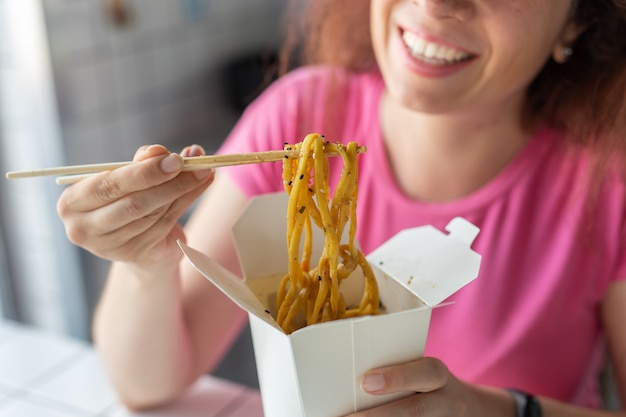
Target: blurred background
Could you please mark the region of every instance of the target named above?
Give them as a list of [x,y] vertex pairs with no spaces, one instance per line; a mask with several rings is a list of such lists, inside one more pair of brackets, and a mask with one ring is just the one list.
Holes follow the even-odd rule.
[[[281,20],[286,0],[0,0],[0,167],[2,172],[64,165],[130,160],[139,145],[158,142],[176,151],[191,143],[200,143],[211,153],[220,145],[245,106],[262,88],[266,79],[265,64],[273,62],[280,43]],[[51,177],[10,181],[0,178],[0,309],[3,318],[22,322],[48,331],[90,341],[90,321],[109,267],[107,263],[69,244],[56,213],[56,201],[62,190]],[[251,369],[247,337],[244,333],[241,353],[235,348],[232,360],[244,369]],[[243,375],[243,382],[255,384],[254,376]]]

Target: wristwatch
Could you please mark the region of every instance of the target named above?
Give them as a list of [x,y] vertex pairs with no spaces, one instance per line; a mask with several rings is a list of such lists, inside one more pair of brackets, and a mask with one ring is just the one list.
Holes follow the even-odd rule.
[[542,412],[540,404],[536,398],[532,395],[522,391],[514,389],[508,389],[507,391],[512,394],[516,404],[516,417],[542,417]]

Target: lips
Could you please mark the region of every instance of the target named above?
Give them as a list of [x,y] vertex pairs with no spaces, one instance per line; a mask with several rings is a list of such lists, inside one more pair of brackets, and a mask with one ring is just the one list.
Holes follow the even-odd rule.
[[455,65],[475,57],[471,54],[451,46],[425,39],[412,32],[404,30],[402,33],[402,41],[412,57],[420,61],[431,65],[440,66]]

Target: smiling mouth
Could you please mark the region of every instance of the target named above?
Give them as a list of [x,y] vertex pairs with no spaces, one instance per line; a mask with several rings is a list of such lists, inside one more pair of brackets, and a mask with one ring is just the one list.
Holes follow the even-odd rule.
[[470,59],[474,56],[461,50],[440,44],[427,41],[413,33],[408,31],[402,31],[402,39],[404,44],[412,56],[416,59],[431,65],[443,66],[456,64]]

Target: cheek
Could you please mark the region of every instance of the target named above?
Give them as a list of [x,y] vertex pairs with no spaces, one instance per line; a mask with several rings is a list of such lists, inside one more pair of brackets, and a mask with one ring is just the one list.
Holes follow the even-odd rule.
[[493,94],[497,97],[505,97],[518,94],[527,89],[544,65],[548,58],[549,54],[543,46],[536,48],[532,51],[521,51],[518,49],[514,49],[514,43],[495,45],[500,48],[494,54],[498,54],[497,58],[489,61],[485,69],[483,81],[488,88],[489,94]]
[[370,7],[370,27],[372,44],[377,55],[381,52],[386,42],[386,32],[387,20],[385,16],[383,5],[384,5],[384,1],[380,0],[372,0]]
[[515,12],[515,8],[510,8],[506,14],[507,18],[498,20],[494,19],[490,21],[491,25],[486,32],[490,38],[489,62],[497,68],[491,68],[505,79],[523,78],[529,82],[543,66],[550,56],[558,35],[558,20],[552,19],[549,13],[531,13],[528,9],[525,14]]
[[485,0],[490,3],[496,3],[485,8],[485,23],[487,30],[494,42],[504,44],[504,48],[510,48],[512,53],[529,54],[534,57],[543,56],[550,51],[557,40],[567,20],[568,13],[567,0],[550,0],[555,3],[546,5],[542,1],[528,0],[509,0],[510,3],[506,2]]

